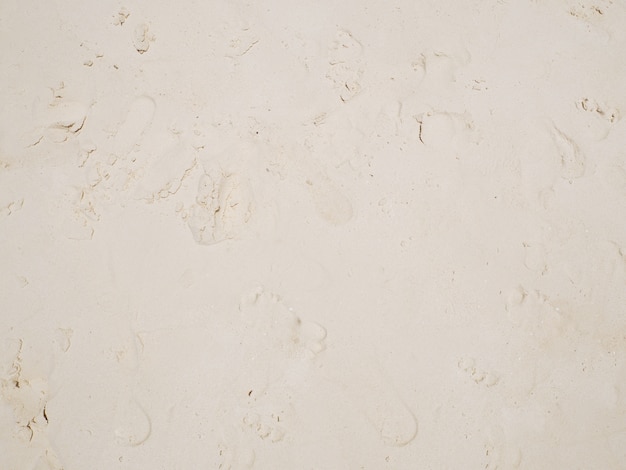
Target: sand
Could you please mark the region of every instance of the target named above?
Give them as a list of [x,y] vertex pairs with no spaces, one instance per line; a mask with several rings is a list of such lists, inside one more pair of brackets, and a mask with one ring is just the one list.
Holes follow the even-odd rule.
[[8,470],[191,469],[625,469],[626,463],[626,2],[617,0],[356,1],[153,1],[3,0],[0,12],[0,468]]

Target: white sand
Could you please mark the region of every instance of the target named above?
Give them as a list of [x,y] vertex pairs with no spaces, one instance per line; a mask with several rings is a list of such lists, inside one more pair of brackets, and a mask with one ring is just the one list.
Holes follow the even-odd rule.
[[305,2],[2,0],[0,8],[0,469],[197,469],[626,469],[626,117],[626,4],[623,0],[309,1]]

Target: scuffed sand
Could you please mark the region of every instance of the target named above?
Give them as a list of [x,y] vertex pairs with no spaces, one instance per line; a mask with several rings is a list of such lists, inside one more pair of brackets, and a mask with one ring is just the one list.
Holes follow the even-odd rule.
[[269,2],[62,1],[4,0],[0,8],[0,393],[0,469],[162,469],[621,469],[626,465],[626,41],[626,2],[564,0]]

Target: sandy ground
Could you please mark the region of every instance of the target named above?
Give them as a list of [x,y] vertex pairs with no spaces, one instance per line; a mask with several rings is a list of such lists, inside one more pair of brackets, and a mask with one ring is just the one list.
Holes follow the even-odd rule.
[[626,13],[624,0],[218,1],[2,0],[0,12],[0,466],[4,470],[164,469],[626,469]]

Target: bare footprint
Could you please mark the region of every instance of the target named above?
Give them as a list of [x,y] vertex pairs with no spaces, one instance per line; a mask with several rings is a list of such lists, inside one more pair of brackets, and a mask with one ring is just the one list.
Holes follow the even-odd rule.
[[211,150],[200,152],[196,159],[198,168],[201,172],[195,199],[192,204],[180,210],[182,217],[186,220],[196,243],[203,245],[211,245],[229,240],[242,240],[254,238],[274,237],[277,214],[277,201],[279,197],[275,184],[275,179],[270,170],[271,163],[268,159],[263,147],[245,137],[232,137],[225,133],[224,138],[215,138]]
[[177,142],[176,144],[168,148],[155,159],[155,161],[148,164],[143,175],[139,180],[136,191],[137,197],[151,203],[164,199],[166,199],[175,194],[180,190],[185,180],[190,177],[197,165],[197,161],[191,147],[185,142]]
[[127,112],[124,120],[115,133],[115,143],[113,153],[119,157],[124,157],[131,152],[143,134],[152,122],[156,109],[156,102],[149,96],[144,95],[136,97]]
[[561,170],[561,177],[571,183],[575,179],[579,178],[585,175],[586,165],[586,159],[585,155],[574,140],[559,129],[554,124],[551,129],[551,136],[558,153]]
[[362,57],[363,47],[359,41],[354,38],[350,32],[343,30],[338,30],[334,41],[328,46],[328,61],[329,67],[326,76],[329,80],[333,82],[339,93],[339,97],[343,102],[347,102],[357,95],[361,90],[360,80],[363,72],[360,58]]
[[478,139],[474,133],[474,125],[470,115],[466,113],[462,114],[444,111],[430,111],[414,116],[419,126],[419,139],[423,144],[436,150],[452,150],[458,145],[465,145]]
[[148,414],[145,410],[135,399],[126,398],[119,401],[116,413],[116,421],[115,434],[118,445],[135,447],[141,445],[150,437],[152,430],[152,425],[151,420]]
[[192,207],[188,220],[188,225],[196,242],[202,245],[211,245],[227,240],[236,238],[251,218],[253,211],[253,201],[252,192],[248,181],[238,174],[215,169],[204,173],[200,179],[195,203]]
[[353,208],[352,204],[348,198],[330,179],[326,174],[319,172],[310,176],[306,181],[317,212],[320,217],[327,222],[333,225],[343,225],[352,219],[353,215]]
[[[316,323],[302,321],[296,313],[284,304],[280,297],[261,288],[257,288],[241,300],[240,309],[244,322],[249,326],[242,345],[246,349],[255,373],[264,375],[258,381],[263,388],[262,392],[271,395],[276,399],[282,397],[278,390],[288,389],[297,392],[298,388],[305,385],[308,371],[307,366],[325,348],[326,330]],[[352,359],[348,353],[348,363],[342,355],[338,376],[328,378],[331,382],[338,383],[347,395],[349,401],[355,404],[379,435],[383,443],[388,446],[399,447],[405,446],[415,439],[418,430],[417,419],[409,407],[400,397],[374,356],[365,361],[362,356]],[[291,405],[285,397],[283,409]],[[326,358],[320,358],[327,370]]]
[[416,438],[418,431],[418,425],[417,418],[406,403],[402,400],[389,379],[375,357],[371,356],[364,360],[362,356],[344,364],[345,369],[342,377],[330,379],[339,383],[345,391],[351,402],[355,404],[365,416],[386,446],[395,447],[403,447],[410,443]]
[[275,363],[277,359],[283,360],[312,359],[319,353],[325,349],[326,330],[320,325],[316,323],[303,321],[292,308],[288,307],[278,295],[267,291],[262,287],[258,287],[242,298],[239,307],[243,321],[247,326],[248,331],[244,340],[245,344],[257,358],[261,355],[267,355],[268,364]]
[[220,419],[223,431],[232,445],[239,447],[271,446],[282,441],[293,425],[297,401],[311,374],[318,355],[325,349],[326,330],[318,323],[305,321],[276,294],[257,287],[241,298],[239,306],[238,337],[240,362],[220,401],[223,413]]
[[293,163],[296,171],[303,180],[308,190],[316,211],[321,218],[332,225],[343,225],[350,221],[354,215],[354,210],[353,205],[350,199],[340,187],[328,174],[326,170],[325,165],[307,150],[301,149],[293,153]]

